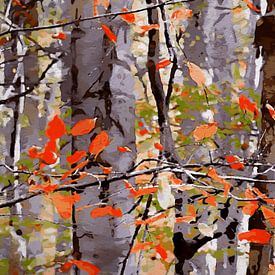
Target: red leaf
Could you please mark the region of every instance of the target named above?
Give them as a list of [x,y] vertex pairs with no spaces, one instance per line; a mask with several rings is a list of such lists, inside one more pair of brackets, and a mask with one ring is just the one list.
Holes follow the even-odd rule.
[[64,173],[62,177],[61,176],[61,180],[63,180],[69,176],[74,172],[77,170],[82,168],[86,166],[89,162],[89,160],[86,160],[80,163],[75,167],[71,169]]
[[38,154],[39,156],[38,151],[39,147],[33,146],[30,148],[29,147],[28,154],[30,158],[38,158]]
[[154,146],[157,150],[162,151],[164,149],[163,145],[157,142],[153,144],[155,145]]
[[141,136],[145,136],[143,135],[149,134],[149,131],[146,129],[142,129],[138,131],[138,134]]
[[131,152],[133,151],[129,148],[125,146],[125,147],[118,146],[117,149],[118,151],[123,153],[127,152]]
[[205,138],[209,138],[216,134],[218,127],[217,128],[217,123],[210,123],[203,125],[196,127],[196,128],[193,132],[193,136],[195,139],[195,141],[199,141],[204,139]]
[[262,11],[255,6],[254,5],[253,3],[248,0],[244,0],[244,1],[247,5],[249,9],[250,7],[250,9],[255,11],[259,13],[260,12]]
[[109,39],[111,41],[114,43],[118,42],[117,41],[117,38],[115,34],[113,33],[109,27],[104,24],[102,24],[101,27],[105,34]]
[[78,136],[87,134],[91,132],[94,129],[96,122],[97,119],[96,118],[94,119],[84,119],[79,121],[75,124],[71,130],[71,134],[74,136]]
[[[135,20],[135,15],[133,13],[130,13],[126,14],[122,14],[120,15],[122,19],[128,23],[134,23],[136,19]],[[126,8],[122,8],[122,12],[128,12],[128,9]]]
[[72,260],[70,261],[80,269],[87,272],[88,274],[89,275],[97,275],[100,271],[100,269],[96,266],[88,262],[80,260]]
[[54,193],[50,195],[50,197],[57,210],[57,211],[62,218],[67,219],[71,218],[72,214],[72,207],[74,203],[79,201],[80,199],[80,195],[78,194],[70,195],[66,196],[59,193]]
[[70,262],[66,262],[60,267],[60,271],[63,272],[69,272],[69,271],[73,265],[74,264]]
[[271,234],[269,233],[265,230],[259,229],[252,229],[252,230],[245,232],[240,233],[239,232],[238,237],[240,241],[245,240],[246,240],[249,242],[251,242],[261,244],[265,244],[269,243],[269,242],[271,238]]
[[157,192],[158,189],[156,187],[144,188],[137,190],[135,190],[133,186],[132,187],[131,183],[126,180],[124,180],[125,187],[128,189],[131,194],[129,197],[137,197],[141,196],[146,195]]
[[168,256],[166,251],[160,244],[155,247],[156,252],[160,255],[163,260],[166,260]]
[[271,117],[275,120],[275,110],[274,109],[270,104],[266,104],[266,107],[269,111]]
[[45,132],[46,136],[50,139],[57,139],[61,137],[62,135],[66,134],[66,128],[64,123],[62,119],[57,115],[49,122]]
[[54,140],[49,140],[51,141],[47,142],[42,152],[38,154],[38,158],[44,163],[50,165],[56,163],[56,162],[58,158],[56,153],[57,151],[56,145],[56,141]]
[[95,155],[95,160],[99,154],[110,144],[109,136],[108,136],[107,132],[103,131],[102,131],[93,139],[89,147],[89,151],[90,153]]
[[172,63],[170,60],[166,59],[164,60],[163,60],[156,64],[156,70],[158,70],[162,68],[164,68],[168,66]]
[[73,164],[77,162],[81,159],[87,155],[88,154],[84,151],[76,151],[73,155],[69,156],[66,158],[68,163]]
[[65,40],[67,37],[65,33],[61,32],[60,32],[56,34],[54,34],[53,33],[52,38],[61,40]]
[[241,110],[245,111],[249,111],[253,113],[255,118],[257,118],[259,116],[259,112],[258,110],[255,102],[251,102],[245,95],[241,95],[239,98],[239,105],[241,109]]
[[135,245],[132,247],[131,252],[132,253],[136,253],[140,251],[141,250],[150,249],[153,244],[153,242],[141,242],[137,241]]
[[91,212],[90,214],[92,218],[96,218],[100,217],[107,216],[107,215],[117,217],[121,217],[123,214],[120,208],[118,208],[116,209],[110,206],[105,206],[107,207],[99,208],[94,208]]
[[109,174],[112,172],[112,167],[107,167],[100,165],[101,168],[104,174],[108,175]]
[[232,169],[239,170],[243,170],[244,168],[244,164],[240,162],[238,157],[233,155],[229,155],[231,156],[226,156],[225,158],[228,163]]

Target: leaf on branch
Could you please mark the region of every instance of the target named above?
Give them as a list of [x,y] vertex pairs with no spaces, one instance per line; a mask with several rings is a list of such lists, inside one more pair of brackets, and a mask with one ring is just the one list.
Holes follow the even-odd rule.
[[89,152],[94,155],[95,155],[95,160],[99,154],[110,144],[109,136],[108,136],[107,132],[103,131],[102,131],[93,139],[89,147]]
[[129,181],[125,180],[124,181],[125,187],[128,189],[131,194],[131,195],[128,196],[131,197],[137,197],[141,196],[146,195],[157,192],[158,189],[156,187],[144,188],[138,190],[134,189],[134,188]]
[[58,188],[58,184],[52,184],[46,183],[48,184],[41,184],[31,185],[29,188],[29,192],[33,192],[39,190],[41,190],[45,192],[46,193],[50,193],[57,189]]
[[101,170],[102,168],[103,173],[107,175],[111,173],[113,168],[111,167],[107,167],[100,165]]
[[77,162],[81,159],[87,155],[86,151],[77,151],[72,155],[71,155],[66,158],[68,163],[73,164]]
[[253,3],[254,2],[252,2],[248,0],[243,0],[247,5],[249,9],[250,9],[259,13],[260,12],[262,11],[256,7]]
[[131,152],[133,151],[128,147],[124,146],[125,147],[119,146],[117,146],[117,150],[122,153]]
[[166,60],[163,60],[156,64],[156,70],[158,70],[164,68],[168,66],[172,63],[169,59],[164,59]]
[[46,136],[50,139],[57,139],[66,134],[66,128],[65,124],[61,118],[57,115],[49,122],[45,132]]
[[[127,13],[129,14],[122,14],[120,15],[122,19],[128,23],[134,23],[136,21],[135,14],[131,13]],[[126,8],[122,8],[122,10],[120,11],[124,12],[128,12],[128,9]]]
[[64,272],[69,272],[71,268],[73,265],[73,263],[71,262],[65,262],[60,268],[60,272],[66,273]]
[[154,146],[157,150],[162,151],[163,151],[164,147],[163,145],[157,142],[153,144],[155,145]]
[[75,167],[71,169],[64,173],[62,177],[61,176],[61,180],[63,180],[69,176],[77,170],[82,168],[86,166],[89,162],[89,160],[86,160],[80,163]]
[[214,168],[210,167],[207,175],[215,181],[223,185],[224,189],[224,196],[227,197],[229,193],[230,189],[232,185],[230,183],[223,179],[219,176]]
[[200,87],[204,86],[206,81],[206,77],[204,71],[197,65],[193,63],[189,62],[187,62],[187,68],[188,66],[190,76],[193,81]]
[[55,39],[64,40],[62,41],[66,40],[67,36],[65,33],[61,32],[60,32],[56,34],[51,35],[53,36],[51,37]]
[[271,117],[275,120],[275,111],[273,107],[269,104],[266,104],[266,108],[267,108]]
[[157,30],[161,27],[160,26],[159,24],[150,24],[152,25],[148,25],[140,26],[140,27],[143,32],[141,33],[144,34],[146,32],[154,29]]
[[152,247],[153,243],[154,242],[142,242],[136,241],[135,245],[132,247],[131,252],[132,253],[136,253],[142,250],[150,249]]
[[160,244],[156,246],[155,249],[156,251],[164,261],[168,258],[168,256],[166,251]]
[[[243,206],[242,211],[244,214],[252,216],[258,208],[258,203],[259,202],[255,201],[244,202],[244,208]],[[248,187],[245,192],[245,197],[249,199],[253,199],[257,197],[253,194],[252,189]]]
[[182,9],[178,9],[173,12],[171,18],[174,20],[184,20],[188,18],[193,16],[193,14],[192,10],[184,8],[180,8]]
[[116,208],[116,209],[110,206],[104,206],[106,207],[95,208],[92,210],[90,214],[92,218],[95,218],[107,216],[107,215],[115,217],[119,217],[123,216],[123,214],[120,208]]
[[240,161],[239,157],[234,155],[228,155],[230,156],[225,156],[225,158],[228,163],[232,169],[239,170],[244,170],[245,167],[243,163],[241,162]]
[[186,222],[190,223],[188,222],[195,221],[196,219],[196,210],[194,206],[193,205],[189,205],[187,206],[187,210],[186,214],[188,215],[181,217],[177,217],[175,221],[177,223]]
[[67,219],[71,218],[72,214],[72,207],[74,203],[80,201],[80,196],[79,194],[67,195],[63,195],[59,193],[52,193],[54,194],[50,194],[50,197],[53,202],[54,206],[55,206],[57,211],[62,218]]
[[217,124],[215,121],[214,123],[210,123],[206,124],[196,127],[194,131],[193,132],[193,136],[195,139],[195,141],[200,141],[204,139],[205,138],[209,138],[216,134],[216,133],[218,129]]
[[145,136],[143,135],[149,134],[149,131],[146,129],[142,129],[138,131],[138,134],[141,136]]
[[136,220],[135,223],[137,225],[144,225],[151,224],[155,222],[160,220],[161,219],[165,218],[168,216],[164,213],[157,215],[149,218],[145,220]]
[[259,189],[254,187],[252,188],[253,192],[254,192],[261,198],[269,204],[274,205],[275,205],[275,199],[267,198],[269,197],[265,194],[261,193]]
[[95,127],[96,122],[97,118],[93,119],[84,119],[79,121],[75,124],[71,130],[72,137],[73,136],[78,136],[87,134],[91,132]]
[[118,42],[117,41],[117,37],[107,25],[103,24],[102,23],[101,27],[105,34],[109,39],[111,41],[114,43]]
[[240,233],[238,234],[238,238],[240,241],[245,240],[246,240],[249,242],[261,244],[268,244],[271,238],[271,234],[265,230],[259,229],[252,229],[252,230],[245,232]]
[[272,226],[273,227],[275,227],[275,212],[263,206],[261,206],[261,210],[265,218]]
[[253,113],[254,114],[254,118],[257,118],[259,116],[259,112],[257,108],[257,106],[255,102],[251,102],[245,95],[241,95],[239,98],[239,105],[241,109],[241,110],[245,111],[249,111]]

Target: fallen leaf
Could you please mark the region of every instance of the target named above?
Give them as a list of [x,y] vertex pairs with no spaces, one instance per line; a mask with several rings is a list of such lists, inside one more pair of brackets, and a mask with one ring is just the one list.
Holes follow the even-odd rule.
[[102,131],[93,139],[89,147],[89,151],[90,153],[95,155],[95,160],[99,154],[110,144],[109,136],[108,136],[107,132],[103,131]]
[[98,119],[94,118],[96,119],[84,119],[79,121],[75,124],[71,130],[72,137],[73,136],[78,136],[87,134],[91,132],[95,127],[96,121]]
[[266,231],[267,230],[257,229],[253,229],[246,232],[243,232],[238,234],[238,238],[240,241],[245,240],[246,240],[249,242],[261,244],[268,244],[271,238],[271,234]]
[[48,124],[45,132],[46,136],[50,139],[57,139],[66,134],[66,129],[65,124],[61,118],[57,115],[53,117],[53,118]]
[[[136,19],[135,18],[135,14],[131,13],[127,13],[129,14],[122,14],[120,15],[122,19],[128,23],[134,23]],[[130,11],[126,8],[122,8],[121,12],[122,11],[123,12],[127,12]]]
[[206,124],[196,127],[194,131],[193,132],[193,136],[195,139],[195,141],[200,141],[204,139],[205,138],[209,138],[216,134],[216,133],[218,129],[216,121],[215,123],[210,123]]
[[90,214],[92,218],[95,218],[107,216],[107,215],[117,217],[121,217],[123,214],[120,208],[116,208],[116,209],[110,206],[106,206],[104,207],[94,208],[91,212]]
[[166,59],[164,60],[163,60],[156,64],[156,70],[158,70],[164,68],[168,66],[172,63],[170,60]]
[[102,23],[101,27],[105,34],[109,39],[111,41],[114,43],[118,42],[117,41],[117,37],[107,25],[103,24]]
[[69,156],[66,158],[68,163],[73,164],[77,162],[81,159],[87,155],[88,154],[84,151],[78,151],[74,152],[74,154]]
[[187,68],[188,66],[190,76],[193,81],[196,82],[198,86],[202,87],[204,84],[205,86],[206,78],[204,71],[197,65],[193,63],[189,62],[187,62]]

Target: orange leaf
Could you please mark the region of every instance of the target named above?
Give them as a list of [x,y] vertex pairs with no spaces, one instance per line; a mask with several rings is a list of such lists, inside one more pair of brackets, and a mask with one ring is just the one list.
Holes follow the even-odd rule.
[[88,173],[84,172],[79,172],[79,175],[81,175],[77,178],[70,180],[67,181],[62,184],[63,185],[64,185],[72,183],[76,183],[75,182],[80,180],[88,176]]
[[153,29],[159,29],[160,27],[160,25],[158,24],[152,24],[150,25],[146,25],[139,27],[143,30],[143,34],[144,33]]
[[215,207],[217,206],[217,204],[215,196],[210,196],[212,195],[208,196],[205,200],[205,202]]
[[149,188],[143,188],[135,191],[134,197],[138,197],[141,196],[146,195],[157,192],[158,189],[156,187],[153,187]]
[[153,144],[155,145],[154,146],[157,150],[162,151],[164,149],[163,145],[157,142]]
[[137,241],[135,245],[132,247],[131,252],[132,253],[136,253],[140,251],[141,250],[150,249],[153,244],[153,242],[141,242]]
[[61,137],[62,135],[66,134],[66,128],[64,123],[62,119],[57,115],[49,122],[45,132],[46,136],[50,139],[57,139]]
[[93,139],[89,147],[89,151],[90,153],[95,155],[95,160],[99,154],[110,144],[109,136],[108,136],[107,132],[103,131],[102,131]]
[[91,132],[94,129],[96,122],[97,119],[96,118],[94,119],[84,119],[79,121],[75,124],[71,130],[71,134],[74,136],[78,136],[87,134]]
[[205,84],[206,80],[205,74],[203,70],[197,65],[193,63],[189,62],[187,62],[187,68],[188,66],[190,76],[193,81],[197,83],[198,86],[203,86]]
[[153,223],[161,219],[166,218],[166,214],[165,213],[161,213],[163,214],[160,214],[156,216],[149,218],[145,220],[136,220],[135,224],[138,225],[145,225]]
[[52,38],[61,40],[65,40],[67,37],[65,33],[61,32],[60,32],[56,34],[54,34],[53,33]]
[[194,217],[192,216],[185,216],[181,217],[177,217],[175,220],[176,223],[186,222],[190,223],[188,222],[194,221]]
[[74,203],[79,201],[80,199],[80,195],[78,194],[70,195],[66,196],[58,193],[52,193],[50,197],[52,200],[57,210],[57,211],[62,218],[67,219],[71,218],[72,212],[72,207]]
[[239,157],[232,155],[228,156],[225,156],[225,158],[228,163],[232,169],[238,170],[242,170],[244,169],[244,165],[243,163],[239,161]]
[[[136,19],[135,20],[135,15],[133,13],[130,13],[126,14],[122,14],[120,15],[122,19],[128,23],[134,23]],[[122,10],[120,11],[124,12],[128,12],[128,9],[126,8],[122,8]]]
[[81,159],[86,156],[87,153],[84,151],[76,151],[73,155],[69,156],[66,158],[68,163],[73,164],[77,162]]
[[269,243],[269,242],[271,238],[271,234],[269,233],[265,230],[259,229],[252,229],[252,230],[245,232],[240,233],[239,232],[238,237],[240,241],[245,240],[246,240],[249,242],[251,242],[261,244],[265,244]]
[[164,68],[168,66],[172,63],[170,60],[166,59],[164,60],[163,60],[156,64],[156,70],[158,70],[162,68]]
[[263,206],[262,205],[261,210],[266,220],[268,220],[269,223],[274,227],[275,227],[275,212]]
[[107,167],[100,165],[101,168],[104,174],[108,175],[109,174],[112,172],[112,167]]
[[101,27],[105,34],[109,39],[111,41],[114,43],[118,42],[117,41],[117,37],[116,36],[107,25],[103,24],[102,23]]
[[211,178],[224,186],[224,196],[227,197],[231,187],[231,184],[225,180],[223,179],[219,176],[214,168],[210,167],[207,175]]
[[120,208],[118,208],[116,209],[110,206],[105,206],[107,207],[98,208],[94,208],[91,212],[90,214],[92,218],[96,218],[100,217],[107,216],[107,215],[117,217],[121,217],[123,214]]
[[80,260],[72,260],[70,261],[80,269],[87,272],[88,274],[89,275],[97,275],[100,271],[100,269],[96,266],[88,262]]
[[196,127],[196,128],[193,132],[193,136],[195,139],[195,141],[199,141],[204,139],[205,138],[209,138],[216,134],[217,130],[218,130],[217,123],[209,123]]
[[184,20],[188,18],[188,17],[192,17],[193,13],[192,14],[192,10],[184,8],[176,10],[172,13],[171,19],[172,18],[174,20]]
[[37,190],[41,190],[45,192],[45,193],[49,193],[52,192],[57,189],[58,185],[56,184],[39,184],[35,185],[31,185],[29,189],[29,192],[33,192]]
[[259,189],[254,187],[253,190],[256,194],[268,203],[272,205],[275,205],[275,199],[272,199],[268,198],[268,196],[260,192]]
[[133,151],[129,148],[125,146],[125,147],[118,146],[117,149],[118,151],[123,153],[127,152],[131,152]]
[[266,107],[269,111],[271,117],[275,120],[275,110],[274,109],[270,104],[266,104]]
[[77,170],[82,168],[86,166],[89,162],[89,160],[86,160],[80,163],[75,167],[71,169],[64,173],[62,177],[61,176],[61,180],[63,180],[69,176],[74,172]]
[[253,113],[255,118],[257,118],[259,116],[259,112],[258,110],[255,102],[251,102],[245,95],[241,95],[239,98],[239,105],[241,109],[241,110],[245,111],[249,111]]
[[160,244],[155,247],[156,252],[160,255],[163,260],[166,260],[168,256],[166,251]]
[[0,39],[0,46],[5,45],[9,40],[5,37],[1,38]]
[[[244,207],[243,206],[242,211],[244,214],[252,216],[258,208],[258,202],[256,201],[248,201],[250,202],[245,202]],[[254,196],[252,190],[249,188],[247,188],[245,192],[245,197],[251,199],[256,198],[255,194]]]
[[38,158],[39,154],[38,151],[39,147],[33,146],[29,148],[28,153],[29,157],[32,158]]
[[54,140],[50,140],[50,141],[46,143],[44,148],[42,152],[38,154],[38,158],[43,162],[46,164],[50,165],[56,163],[56,162],[58,158],[56,152],[57,151],[56,146],[56,141]]

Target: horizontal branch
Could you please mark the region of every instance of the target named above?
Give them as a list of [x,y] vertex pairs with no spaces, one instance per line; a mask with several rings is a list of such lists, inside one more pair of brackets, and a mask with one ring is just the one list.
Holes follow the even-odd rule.
[[90,21],[103,18],[112,17],[117,17],[115,16],[130,14],[137,13],[157,8],[162,6],[171,5],[179,3],[191,2],[195,0],[181,0],[175,1],[169,0],[162,3],[157,4],[138,9],[127,11],[115,12],[111,13],[101,14],[96,16],[80,18],[69,22],[62,23],[43,26],[40,26],[28,28],[22,28],[10,29],[1,33],[0,32],[0,37],[9,34],[21,32],[33,31],[37,31],[41,30],[50,29],[68,26],[71,25],[78,24],[85,21]]

